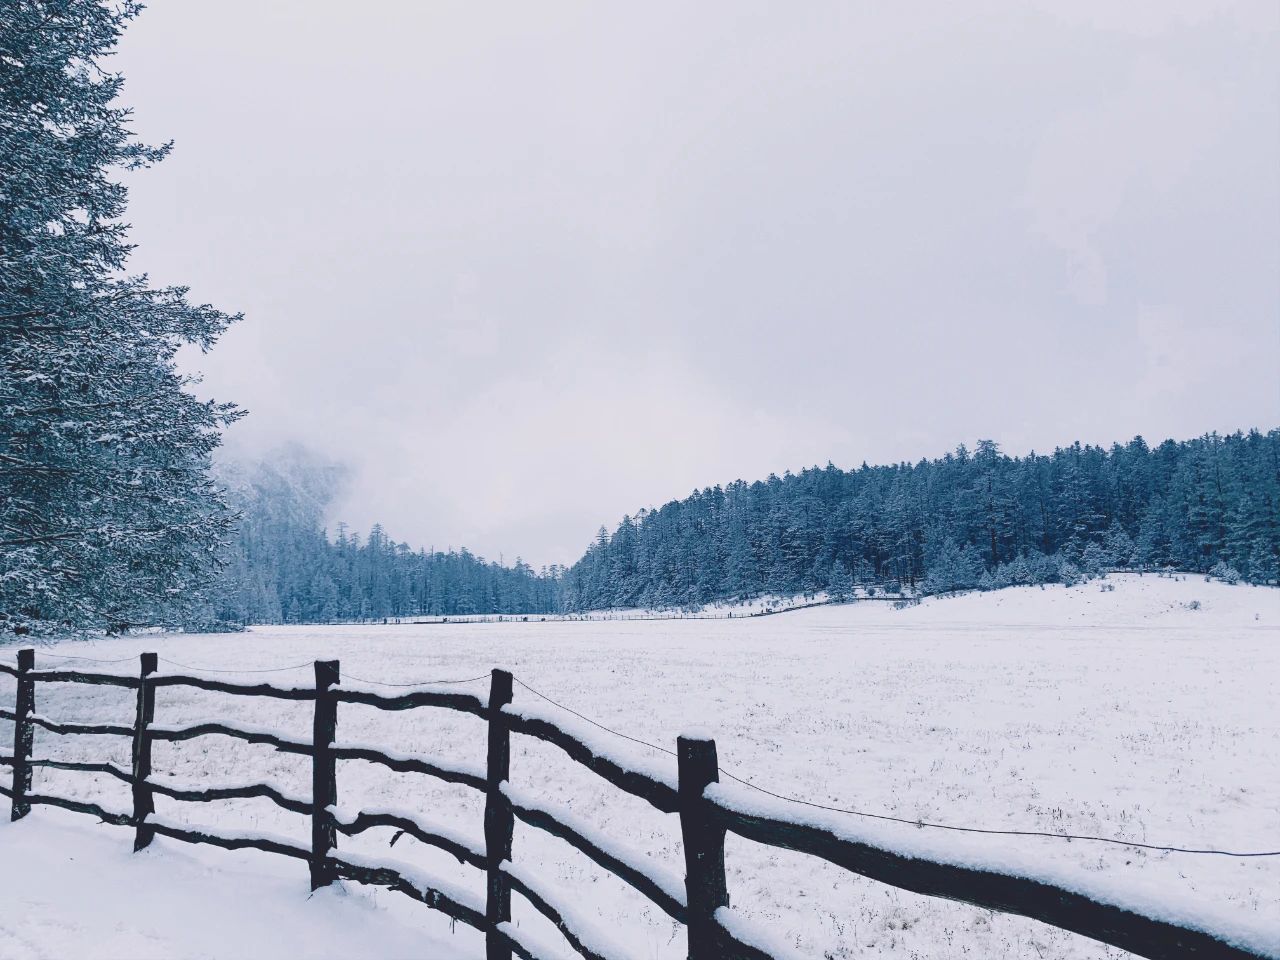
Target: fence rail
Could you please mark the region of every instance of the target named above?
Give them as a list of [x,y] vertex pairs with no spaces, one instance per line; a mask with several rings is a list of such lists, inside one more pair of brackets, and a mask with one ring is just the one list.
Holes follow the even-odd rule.
[[[156,654],[142,654],[137,678],[71,670],[35,671],[34,650],[19,650],[17,668],[0,663],[0,672],[17,678],[14,710],[0,710],[0,717],[14,722],[14,754],[0,757],[0,765],[12,767],[12,785],[0,790],[11,801],[13,821],[25,817],[33,805],[55,806],[135,829],[135,849],[145,849],[155,835],[230,849],[249,848],[307,861],[313,890],[339,878],[393,889],[485,934],[487,960],[539,960],[510,924],[513,891],[556,926],[575,950],[590,960],[615,960],[512,859],[515,820],[563,840],[687,927],[690,960],[773,960],[730,909],[723,858],[726,833],[819,858],[851,872],[913,892],[1032,918],[1154,960],[1173,958],[1261,958],[1261,948],[1087,897],[1075,891],[1010,873],[940,862],[849,838],[801,819],[767,815],[720,787],[715,741],[693,737],[677,738],[677,785],[622,764],[585,740],[543,718],[526,715],[512,706],[512,674],[494,669],[488,700],[468,694],[416,691],[390,696],[342,688],[338,661],[316,661],[313,687],[281,687],[266,683],[244,684],[177,674],[156,675]],[[510,740],[512,733],[550,743],[613,786],[679,818],[685,861],[684,881],[637,862],[580,823],[568,811],[549,809],[527,799],[510,783]],[[337,760],[361,760],[470,787],[485,794],[484,850],[422,824],[411,811],[366,809],[346,816],[337,808]],[[179,741],[216,733],[312,758],[312,797],[301,800],[265,783],[203,788],[170,786],[151,779],[151,745],[155,740]],[[424,708],[448,709],[480,717],[489,725],[485,768],[451,768],[370,745],[343,743],[336,738],[338,705],[346,702],[394,711]],[[231,695],[314,701],[313,741],[306,743],[217,721],[174,727],[154,723],[156,689],[182,686]],[[204,802],[233,798],[263,798],[311,820],[312,840],[309,849],[274,837],[233,835],[178,826],[155,817],[156,793],[179,801]],[[354,854],[335,855],[338,834],[352,836],[376,827],[393,827],[485,873],[484,898]],[[36,714],[36,683],[68,683],[125,687],[138,691],[135,725],[59,723]],[[96,804],[32,792],[32,771],[38,767],[109,775],[131,785],[134,808],[126,814]],[[131,771],[113,765],[32,757],[35,727],[66,735],[113,735],[133,738]]]

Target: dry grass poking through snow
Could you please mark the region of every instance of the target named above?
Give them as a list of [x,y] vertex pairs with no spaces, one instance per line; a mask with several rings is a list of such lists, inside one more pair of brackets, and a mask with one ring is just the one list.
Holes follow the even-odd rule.
[[[1280,848],[1280,717],[1275,708],[1280,677],[1280,590],[1126,575],[1111,578],[1117,587],[1029,588],[933,601],[905,610],[867,603],[752,620],[262,628],[243,635],[147,637],[58,646],[55,653],[110,657],[152,649],[186,664],[254,668],[340,657],[346,675],[393,681],[472,677],[503,665],[541,691],[609,725],[664,746],[694,723],[716,732],[722,766],[786,794],[905,817],[982,826],[1094,834],[1149,842],[1242,849]],[[809,958],[1108,957],[1122,953],[1032,922],[897,891],[803,857],[729,839],[727,857],[732,905]],[[1052,858],[1085,875],[1105,874],[1178,903],[1208,903],[1250,925],[1279,923],[1280,858],[1247,860],[1154,853],[1090,843],[989,837],[982,848],[1026,863]],[[515,860],[536,867],[546,891],[595,915],[604,935],[640,958],[683,957],[684,934],[658,910],[559,841],[517,826]],[[511,778],[521,788],[562,805],[681,877],[678,822],[612,790],[547,746],[515,738]],[[308,761],[214,736],[155,748],[155,775],[179,783],[236,783],[264,779],[301,798],[309,792]],[[484,729],[476,718],[429,710],[390,714],[343,704],[338,739],[371,742],[473,765],[484,762]],[[341,806],[400,806],[455,827],[481,843],[481,799],[471,791],[350,761],[338,766]],[[310,737],[309,707],[165,688],[158,697],[157,722],[171,724],[221,717]],[[157,797],[160,815],[185,822],[309,837],[306,820],[259,800],[187,805]],[[132,720],[128,691],[45,686],[40,689],[39,711],[60,720]],[[481,892],[479,875],[405,837],[387,852],[390,831],[374,831],[340,846],[419,862]],[[129,809],[123,784],[40,769],[37,789],[96,798],[114,809]],[[128,761],[128,743],[107,738],[63,738],[37,730],[36,754]],[[518,902],[519,923],[552,944],[557,935]],[[306,668],[271,679],[310,682]],[[10,703],[13,681],[5,677],[0,695]],[[11,723],[0,723],[0,738],[11,743]]]

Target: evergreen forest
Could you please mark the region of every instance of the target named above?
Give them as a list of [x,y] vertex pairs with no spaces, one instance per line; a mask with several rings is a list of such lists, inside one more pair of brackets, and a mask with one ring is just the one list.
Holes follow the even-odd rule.
[[1280,566],[1280,429],[1148,444],[1141,437],[1107,448],[1076,443],[1045,454],[1008,456],[987,439],[932,460],[843,470],[832,465],[696,491],[686,498],[624,518],[612,532],[603,528],[574,566],[534,569],[519,559],[508,567],[460,550],[422,550],[395,541],[378,525],[363,537],[340,524],[328,534],[323,523],[340,480],[339,471],[297,454],[275,457],[229,479],[230,497],[242,512],[240,527],[208,618],[229,623],[297,622],[488,614],[522,615],[632,607],[694,607],[715,601],[826,591],[836,601],[865,592],[912,595],[1046,582],[1070,583],[1119,568],[1190,570],[1257,583],[1276,583]]
[[826,590],[839,599],[860,586],[931,593],[1041,582],[1070,582],[1118,567],[1175,568],[1264,583],[1276,581],[1280,549],[1280,429],[1149,445],[1141,437],[1107,448],[1076,443],[1045,455],[1007,456],[989,439],[934,460],[843,470],[831,465],[755,482],[703,489],[683,500],[624,519],[611,535],[602,529],[585,556],[565,574],[561,600],[568,609],[699,604],[717,599]]

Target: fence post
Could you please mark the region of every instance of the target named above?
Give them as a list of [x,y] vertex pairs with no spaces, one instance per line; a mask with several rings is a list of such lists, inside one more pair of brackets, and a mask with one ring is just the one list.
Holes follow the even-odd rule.
[[509,778],[510,742],[509,727],[500,709],[512,701],[512,674],[496,668],[492,672],[488,711],[488,739],[486,801],[484,823],[487,868],[486,931],[486,960],[511,960],[510,943],[496,931],[497,925],[511,919],[511,892],[508,876],[500,870],[501,862],[511,859],[514,818],[509,799],[500,791],[501,784]]
[[703,792],[708,784],[718,781],[718,761],[714,740],[682,736],[677,739],[680,816],[686,871],[688,957],[692,960],[711,960],[720,956],[714,912],[728,904],[724,857],[725,830],[709,818]]
[[157,670],[157,653],[145,653],[140,654],[140,671],[132,755],[132,774],[133,816],[135,828],[134,853],[148,847],[154,837],[154,829],[145,823],[147,816],[154,812],[153,792],[147,781],[152,771],[152,738],[148,727],[154,719],[155,705],[155,688],[149,677]]
[[332,747],[336,734],[337,701],[330,688],[340,682],[340,663],[335,661],[315,661],[315,703],[313,732],[312,855],[310,863],[311,890],[315,890],[332,882],[335,876],[332,864],[327,857],[336,844],[336,830],[334,816],[328,808],[337,803],[336,770]]
[[29,719],[35,708],[35,682],[23,675],[34,669],[34,648],[18,650],[17,661],[18,676],[15,707],[11,820],[16,821],[30,813],[30,805],[25,798],[30,791],[32,783],[32,769],[29,764],[33,746],[34,727]]

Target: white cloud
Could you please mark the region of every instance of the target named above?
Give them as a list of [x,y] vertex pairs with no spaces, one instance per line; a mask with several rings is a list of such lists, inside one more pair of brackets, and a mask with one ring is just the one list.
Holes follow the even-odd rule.
[[1145,56],[1134,64],[1119,90],[1106,87],[1095,104],[1067,112],[1048,124],[1040,139],[1029,171],[1026,197],[1033,228],[1065,253],[1069,288],[1082,303],[1094,306],[1108,302],[1108,269],[1102,236],[1137,196],[1154,194],[1156,202],[1178,202],[1178,189],[1210,144],[1220,138],[1219,105],[1211,92],[1158,59]]

